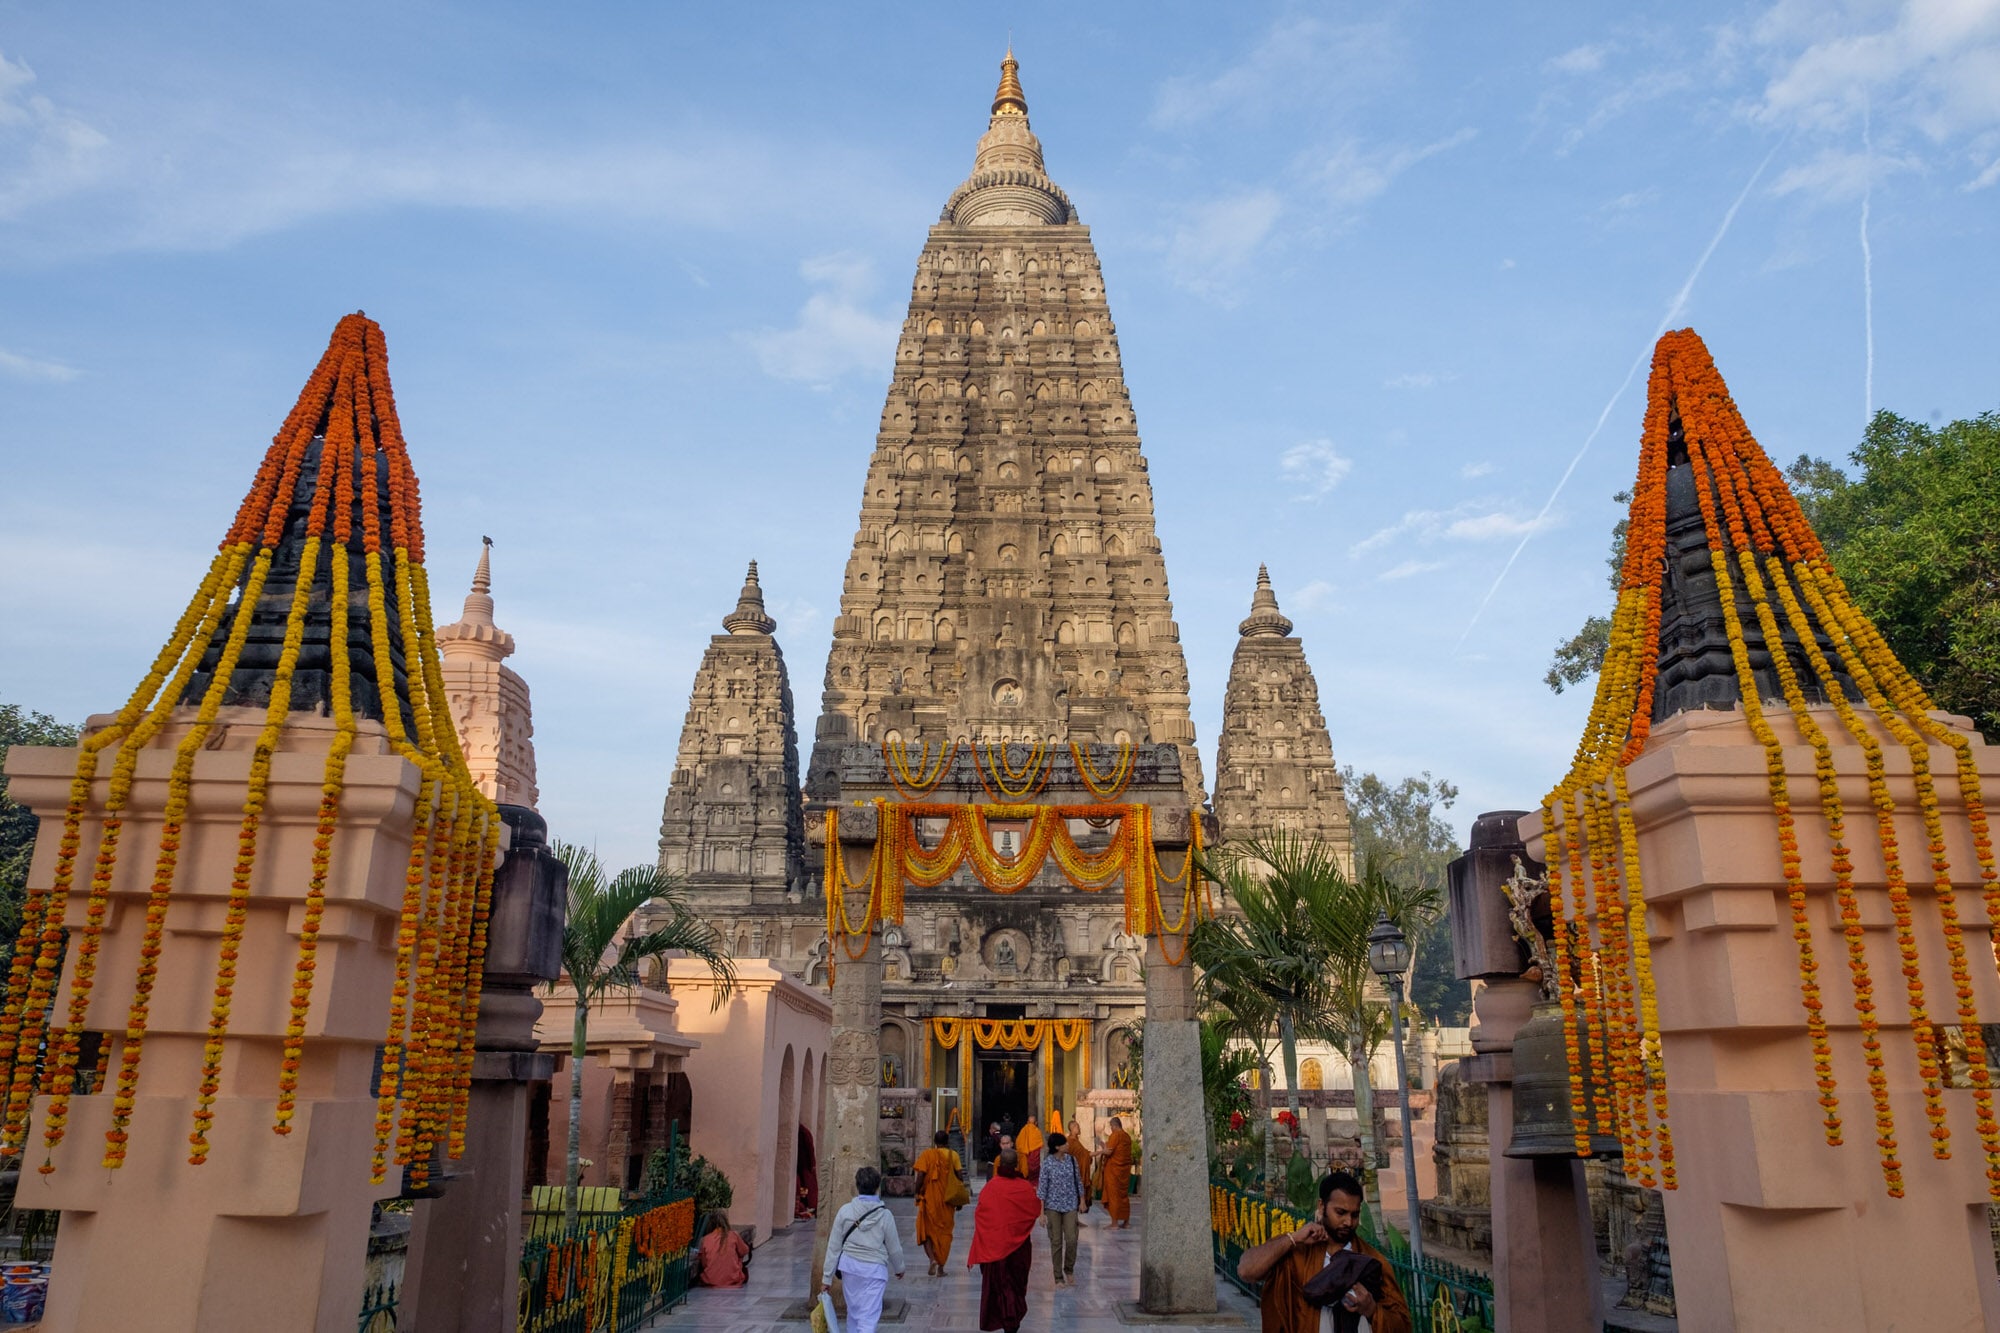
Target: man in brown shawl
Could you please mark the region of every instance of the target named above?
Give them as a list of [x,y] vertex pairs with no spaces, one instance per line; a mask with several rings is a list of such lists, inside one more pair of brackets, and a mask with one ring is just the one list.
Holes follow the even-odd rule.
[[1317,1333],[1331,1325],[1332,1308],[1315,1308],[1303,1295],[1304,1286],[1339,1252],[1346,1249],[1377,1260],[1381,1267],[1381,1290],[1378,1294],[1358,1282],[1333,1304],[1358,1319],[1358,1327],[1366,1333],[1412,1333],[1411,1314],[1387,1258],[1357,1235],[1364,1194],[1360,1182],[1344,1171],[1325,1175],[1319,1186],[1320,1207],[1316,1219],[1243,1253],[1238,1263],[1238,1276],[1245,1281],[1263,1281],[1260,1302],[1263,1333]]

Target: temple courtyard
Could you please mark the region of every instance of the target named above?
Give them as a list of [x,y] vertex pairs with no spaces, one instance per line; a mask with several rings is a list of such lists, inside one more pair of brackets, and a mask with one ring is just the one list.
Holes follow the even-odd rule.
[[[1029,1289],[1029,1313],[1023,1329],[1060,1329],[1072,1333],[1106,1333],[1124,1327],[1117,1306],[1136,1300],[1145,1199],[1134,1198],[1131,1229],[1114,1231],[1101,1208],[1081,1217],[1075,1285],[1054,1288],[1048,1268],[1046,1233],[1038,1229],[1034,1240],[1037,1264]],[[646,1330],[700,1330],[704,1333],[799,1333],[808,1325],[782,1317],[807,1289],[813,1250],[811,1225],[799,1222],[755,1249],[746,1287],[731,1289],[693,1288],[686,1303],[646,1324]],[[898,1223],[909,1271],[902,1281],[891,1280],[883,1323],[891,1324],[896,1300],[905,1302],[898,1328],[972,1331],[978,1329],[979,1275],[964,1264],[972,1227],[972,1208],[961,1209],[951,1265],[944,1277],[925,1277],[926,1260],[914,1237],[914,1208],[909,1199],[886,1200]],[[1198,1323],[1174,1323],[1178,1328],[1239,1330],[1258,1327],[1257,1306],[1228,1283],[1218,1279],[1218,1313]]]

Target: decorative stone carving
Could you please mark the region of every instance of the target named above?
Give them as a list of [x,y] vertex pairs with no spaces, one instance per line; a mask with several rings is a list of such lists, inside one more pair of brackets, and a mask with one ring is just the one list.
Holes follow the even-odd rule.
[[490,538],[483,538],[482,552],[459,621],[436,628],[446,695],[469,770],[483,791],[498,802],[534,808],[538,798],[530,698],[527,683],[502,661],[515,651],[514,636],[496,627],[491,593]]
[[1260,566],[1251,614],[1241,623],[1224,702],[1224,716],[1218,746],[1215,810],[1223,839],[1240,839],[1281,830],[1327,843],[1347,868],[1352,871],[1352,833],[1343,784],[1319,701],[1316,682],[1299,639],[1291,637],[1292,622],[1280,613],[1266,567]]

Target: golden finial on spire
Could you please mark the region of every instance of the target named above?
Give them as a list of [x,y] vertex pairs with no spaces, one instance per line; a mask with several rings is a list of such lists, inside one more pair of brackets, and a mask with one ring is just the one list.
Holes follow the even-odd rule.
[[1024,93],[1018,78],[1018,64],[1013,55],[1010,42],[1001,66],[1002,74],[992,109],[994,115],[1009,114],[1027,116],[1027,106]]

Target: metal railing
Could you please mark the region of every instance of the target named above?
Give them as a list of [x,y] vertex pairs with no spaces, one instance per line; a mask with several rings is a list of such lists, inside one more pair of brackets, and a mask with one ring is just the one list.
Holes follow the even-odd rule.
[[[1490,1333],[1495,1323],[1492,1281],[1484,1275],[1427,1255],[1419,1273],[1411,1264],[1407,1241],[1392,1228],[1378,1229],[1364,1210],[1361,1237],[1384,1255],[1411,1309],[1414,1333]],[[1240,1279],[1236,1270],[1242,1253],[1306,1223],[1311,1215],[1246,1192],[1229,1181],[1211,1179],[1211,1225],[1215,1266],[1221,1275],[1251,1297],[1258,1298],[1260,1284]]]
[[[519,1311],[520,1333],[632,1333],[656,1313],[686,1300],[695,1245],[698,1239],[693,1195],[670,1184],[615,1211],[582,1212],[572,1225],[559,1214],[530,1212],[525,1219]],[[677,1180],[682,1147],[676,1133],[669,1143],[667,1181]]]

